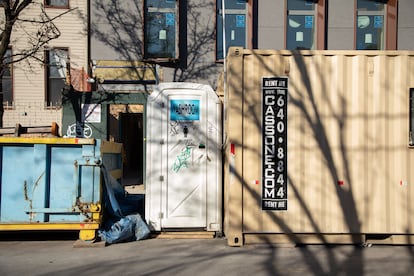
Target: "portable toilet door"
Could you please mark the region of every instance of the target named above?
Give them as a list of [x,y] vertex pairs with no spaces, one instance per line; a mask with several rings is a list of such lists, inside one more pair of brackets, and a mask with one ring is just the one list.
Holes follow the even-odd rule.
[[147,137],[146,141],[147,151],[146,174],[146,206],[145,217],[152,230],[159,231],[166,229],[200,229],[211,231],[220,232],[222,227],[221,210],[222,183],[221,176],[222,172],[221,167],[221,102],[211,87],[207,85],[191,83],[163,83],[156,87],[148,99],[147,106]]

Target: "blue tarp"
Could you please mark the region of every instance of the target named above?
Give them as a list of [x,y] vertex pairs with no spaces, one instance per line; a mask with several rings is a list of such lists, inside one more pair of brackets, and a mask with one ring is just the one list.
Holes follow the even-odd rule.
[[144,239],[148,237],[150,233],[149,227],[139,214],[139,209],[144,199],[144,195],[127,195],[119,182],[110,175],[103,164],[101,168],[104,180],[104,204],[107,217],[102,229],[98,230],[98,236],[108,244]]

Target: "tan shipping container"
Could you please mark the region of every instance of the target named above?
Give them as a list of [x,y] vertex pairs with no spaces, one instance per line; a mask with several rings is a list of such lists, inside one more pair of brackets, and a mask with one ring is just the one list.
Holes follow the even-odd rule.
[[[414,148],[410,147],[410,135],[409,124],[410,88],[414,87],[414,51],[304,51],[248,50],[235,47],[230,49],[227,57],[224,89],[225,111],[224,228],[229,245],[238,246],[248,243],[364,243],[371,242],[412,244],[414,239]],[[278,141],[286,146],[286,167],[284,171],[287,182],[280,195],[287,203],[287,210],[263,210],[262,205],[268,195],[263,193],[264,171],[264,153],[262,149],[265,130],[263,126],[264,110],[263,104],[264,78],[276,79],[280,77],[288,77],[286,121],[287,144],[279,136]],[[278,148],[274,154],[283,157],[284,150]],[[282,125],[276,132],[284,130]],[[272,196],[277,197],[276,190]]]

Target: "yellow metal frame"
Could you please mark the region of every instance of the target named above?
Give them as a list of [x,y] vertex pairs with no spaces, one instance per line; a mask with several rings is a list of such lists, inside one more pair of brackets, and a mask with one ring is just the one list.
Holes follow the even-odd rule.
[[77,145],[75,144],[84,145],[94,145],[95,143],[95,139],[91,138],[68,138],[48,137],[0,137],[0,144],[11,144],[15,143],[24,144],[72,144]]
[[0,231],[19,231],[42,230],[79,230],[79,239],[86,241],[94,240],[96,237],[96,230],[99,229],[100,223],[45,223],[31,224],[23,223],[19,224],[13,223],[15,224],[0,224]]
[[92,212],[92,222],[66,223],[0,223],[0,231],[25,231],[48,230],[79,230],[79,239],[86,241],[94,240],[96,237],[96,230],[100,229],[101,215],[102,215],[101,211],[102,209],[100,204],[91,204],[90,208]]
[[99,223],[95,222],[89,223],[35,223],[22,223],[4,224],[0,224],[0,231],[18,231],[41,230],[95,230],[99,229]]

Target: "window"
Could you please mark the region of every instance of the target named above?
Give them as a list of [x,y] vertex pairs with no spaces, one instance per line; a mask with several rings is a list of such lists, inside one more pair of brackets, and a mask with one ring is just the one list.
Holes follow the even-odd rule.
[[287,12],[286,35],[286,48],[290,50],[298,50],[305,49],[309,50],[316,49],[315,40],[316,42],[316,28],[315,15],[316,5],[314,0],[287,0]]
[[178,39],[179,35],[178,28],[179,24],[178,17],[178,1],[174,0],[145,0],[145,18],[144,51],[144,57],[147,59],[178,59],[179,55],[178,50]]
[[69,0],[45,0],[45,6],[48,7],[57,7],[68,8],[69,6]]
[[356,50],[383,50],[385,47],[385,33],[386,19],[385,8],[384,0],[357,0],[356,30]]
[[46,51],[46,59],[47,64],[46,73],[46,82],[47,80],[46,89],[46,98],[47,106],[60,106],[62,101],[62,90],[65,86],[66,78],[67,65],[68,55],[68,49],[56,49],[58,48]]
[[5,107],[10,106],[12,106],[13,100],[13,83],[12,79],[13,73],[13,68],[11,63],[12,59],[12,50],[9,48],[6,52],[4,60],[5,66],[2,79],[2,86],[3,100],[3,104]]
[[[223,44],[225,43],[226,47],[225,48],[226,54],[229,47],[234,46],[240,46],[246,48],[247,46],[247,21],[247,0],[226,0],[224,7],[225,11],[223,16],[223,6],[222,0],[217,0],[216,3],[217,10],[216,17],[216,60],[222,60],[225,54],[223,52]],[[225,36],[223,34],[223,17],[225,18],[224,30]]]

